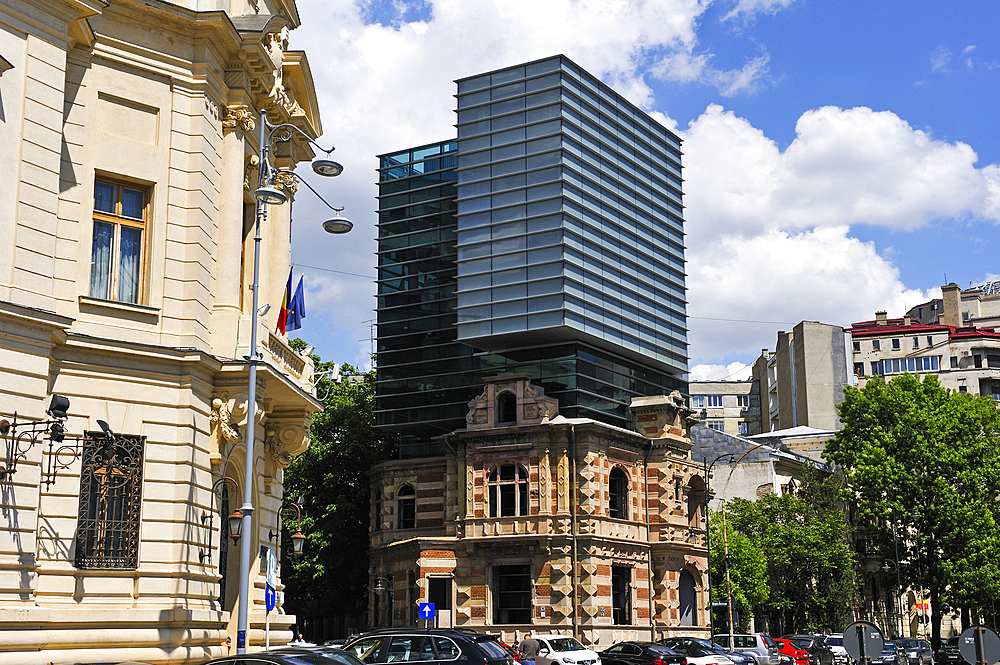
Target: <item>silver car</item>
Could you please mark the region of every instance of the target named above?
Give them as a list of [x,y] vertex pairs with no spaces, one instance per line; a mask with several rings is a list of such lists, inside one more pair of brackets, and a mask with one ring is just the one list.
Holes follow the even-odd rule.
[[763,633],[751,633],[747,634],[733,634],[733,645],[729,644],[729,634],[716,634],[712,640],[725,651],[734,651],[748,653],[752,655],[757,659],[758,665],[780,665],[780,658],[778,646],[769,636]]

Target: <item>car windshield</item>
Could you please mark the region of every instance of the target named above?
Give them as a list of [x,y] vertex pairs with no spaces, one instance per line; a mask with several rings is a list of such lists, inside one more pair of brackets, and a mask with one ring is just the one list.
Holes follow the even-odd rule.
[[843,646],[843,637],[835,637],[831,636],[826,639],[826,644],[830,646]]
[[496,660],[506,658],[509,654],[497,640],[484,640],[482,641],[477,641],[478,646],[486,652],[489,660]]
[[808,639],[794,639],[790,641],[796,646],[802,649],[808,649],[813,646],[814,640]]
[[766,646],[770,647],[774,647],[777,646],[776,644],[770,636],[766,635],[761,636]]
[[575,639],[570,637],[560,637],[556,638],[546,638],[552,650],[556,652],[563,652],[584,650],[585,648],[582,644]]
[[905,649],[918,649],[920,645],[917,640],[908,640],[899,642],[900,646]]
[[886,641],[883,647],[883,652],[895,652],[897,649],[897,645],[893,642]]

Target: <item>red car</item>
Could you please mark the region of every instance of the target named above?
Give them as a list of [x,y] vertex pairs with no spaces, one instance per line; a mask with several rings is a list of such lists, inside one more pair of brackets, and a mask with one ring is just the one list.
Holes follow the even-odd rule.
[[779,653],[790,656],[794,661],[795,665],[809,665],[810,661],[810,655],[808,651],[797,646],[793,641],[788,639],[774,638],[774,641],[779,648]]

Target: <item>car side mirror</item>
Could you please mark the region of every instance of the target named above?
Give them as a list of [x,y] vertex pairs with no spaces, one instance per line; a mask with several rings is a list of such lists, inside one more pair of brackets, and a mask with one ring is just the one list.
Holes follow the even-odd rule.
[[549,652],[548,648],[542,647],[538,650],[539,655],[540,654],[548,654]]

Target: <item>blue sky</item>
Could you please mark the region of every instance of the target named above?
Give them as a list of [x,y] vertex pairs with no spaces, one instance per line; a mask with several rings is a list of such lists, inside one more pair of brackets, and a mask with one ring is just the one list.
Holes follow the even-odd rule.
[[[679,133],[684,140],[691,367],[694,378],[723,378],[774,344],[776,332],[804,319],[844,325],[871,317],[877,308],[895,315],[928,297],[947,279],[966,286],[997,278],[996,246],[1000,236],[1000,144],[996,132],[1000,82],[1000,2],[863,2],[800,0],[450,0],[402,1],[298,0],[303,26],[292,33],[292,48],[307,51],[323,111],[324,142],[336,144],[346,172],[324,190],[358,226],[347,238],[324,237],[312,222],[295,222],[292,261],[306,274],[308,315],[300,334],[327,360],[366,364],[374,305],[376,154],[454,136],[454,79],[556,53],[566,54]],[[296,220],[323,216],[319,205],[301,194],[296,203]]]

